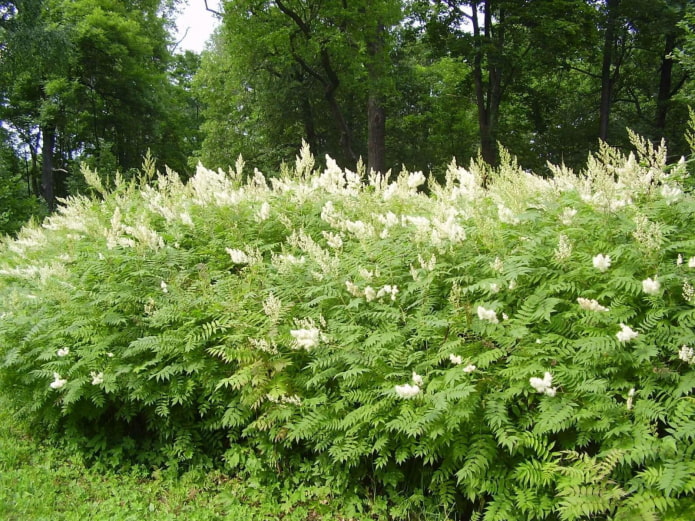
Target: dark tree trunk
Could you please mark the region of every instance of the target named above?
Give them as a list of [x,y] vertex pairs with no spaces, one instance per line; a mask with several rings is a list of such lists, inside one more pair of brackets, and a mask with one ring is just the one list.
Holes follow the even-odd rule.
[[55,210],[56,203],[55,196],[54,170],[53,159],[56,137],[55,128],[49,125],[42,128],[42,138],[43,142],[42,151],[42,164],[41,187],[41,194],[45,200],[50,211]]
[[607,141],[609,130],[609,125],[614,78],[611,70],[613,62],[613,49],[615,41],[615,30],[617,11],[619,0],[606,0],[607,15],[602,60],[601,85],[601,97],[599,111],[599,138],[604,141]]
[[314,121],[313,112],[311,104],[307,97],[302,97],[301,104],[302,117],[305,137],[306,141],[309,145],[311,150],[314,151],[318,150],[318,144]]
[[655,125],[661,132],[663,138],[664,132],[666,125],[666,121],[670,98],[671,98],[673,61],[671,55],[676,47],[676,36],[672,31],[666,34],[664,52],[661,66],[659,88],[657,96],[657,103],[655,121]]
[[375,94],[370,94],[368,102],[368,160],[367,164],[368,172],[372,171],[382,173],[385,171],[385,151],[386,123],[385,111],[380,97]]
[[385,60],[383,55],[385,26],[377,22],[375,30],[368,42],[368,61],[367,66],[370,84],[369,90],[367,114],[368,120],[368,149],[367,172],[384,173],[386,166],[385,156],[386,122],[386,114],[381,94]]
[[[488,47],[493,44],[492,23],[492,9],[490,0],[484,0],[484,33],[481,35],[477,14],[478,2],[472,2],[472,20],[475,42],[475,52],[473,68],[473,76],[476,96],[480,141],[482,159],[487,163],[493,165],[497,163],[497,149],[495,136],[502,94],[501,81],[502,77],[500,67],[492,58],[489,52],[483,49],[482,39],[484,39]],[[500,52],[504,44],[504,34],[500,26],[497,39],[494,44]],[[487,58],[487,81],[484,80],[482,66],[483,58]]]

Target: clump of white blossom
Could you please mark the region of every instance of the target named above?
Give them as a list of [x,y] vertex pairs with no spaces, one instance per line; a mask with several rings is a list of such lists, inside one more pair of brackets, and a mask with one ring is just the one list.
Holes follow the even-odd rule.
[[70,352],[69,348],[65,347],[57,350],[57,356],[62,357],[63,357],[67,356]]
[[372,301],[377,298],[377,293],[375,289],[370,286],[366,286],[364,290],[364,295],[366,300],[368,301]]
[[237,249],[225,248],[226,252],[230,255],[232,262],[236,264],[249,264],[249,258],[245,252],[241,250]]
[[577,301],[582,309],[598,312],[606,312],[610,309],[599,304],[597,300],[593,299],[589,299],[578,297]]
[[401,385],[396,385],[395,390],[396,394],[401,398],[405,398],[405,399],[413,397],[417,395],[420,391],[420,387],[418,385],[405,384]]
[[398,287],[395,285],[384,285],[376,294],[376,298],[381,298],[388,295],[392,301],[396,301],[396,296],[399,291]]
[[617,337],[620,342],[629,342],[635,339],[639,336],[639,333],[633,330],[628,326],[622,323],[620,323],[621,330],[616,334]]
[[270,402],[280,404],[300,406],[302,402],[301,398],[297,395],[289,395],[274,396],[270,394],[267,394],[266,397]]
[[500,203],[498,206],[498,217],[500,221],[505,223],[514,225],[519,224],[520,220],[513,212],[513,211],[504,205]]
[[695,364],[695,349],[686,345],[682,345],[679,351],[679,359],[689,364]]
[[628,393],[628,396],[626,402],[626,406],[627,410],[631,410],[633,407],[633,401],[635,394],[635,388],[631,388]]
[[569,207],[565,207],[562,214],[560,217],[560,221],[565,225],[570,225],[574,217],[577,213],[576,209]]
[[671,204],[679,199],[683,192],[680,188],[666,184],[663,184],[660,191],[661,195],[667,203],[667,204]]
[[342,238],[339,233],[334,233],[327,231],[323,231],[322,233],[327,242],[328,246],[334,249],[339,249],[343,246],[343,242]]
[[95,372],[93,371],[89,373],[92,378],[92,385],[99,385],[103,383],[104,376],[103,372]]
[[572,245],[570,239],[564,234],[560,234],[558,241],[558,245],[554,252],[554,256],[555,260],[559,262],[563,262],[568,259],[569,259],[572,253]]
[[259,209],[256,214],[256,219],[258,222],[262,222],[266,220],[270,217],[270,213],[271,209],[270,204],[266,201],[264,201]]
[[353,296],[358,297],[359,297],[363,296],[363,292],[356,284],[349,280],[345,281],[347,291]]
[[639,213],[634,219],[635,225],[635,229],[632,235],[637,240],[641,247],[648,252],[658,251],[661,247],[664,240],[664,237],[662,229],[659,223],[651,221],[645,216]]
[[471,373],[475,371],[476,370],[476,366],[472,364],[469,364],[463,368],[463,372],[466,373]]
[[260,339],[248,338],[249,343],[253,349],[271,354],[278,354],[278,349],[274,342],[270,342],[265,339]]
[[462,364],[462,357],[458,355],[456,355],[452,353],[452,354],[449,355],[449,359],[453,365],[458,365]]
[[412,384],[408,383],[401,385],[396,385],[395,390],[396,394],[401,398],[411,398],[419,393],[423,384],[423,380],[422,376],[413,371],[412,376]]
[[499,321],[495,311],[492,309],[488,309],[482,306],[477,306],[477,314],[479,319],[488,321],[492,323],[497,324]]
[[263,308],[264,314],[270,318],[272,323],[276,323],[279,319],[282,307],[282,301],[271,292],[267,298],[263,302]]
[[593,257],[593,267],[602,272],[607,271],[610,267],[612,262],[610,256],[601,254],[599,254]]
[[529,380],[530,385],[539,393],[546,394],[547,396],[554,397],[556,394],[556,388],[552,386],[553,377],[551,373],[545,371],[543,378],[531,377]]
[[67,383],[67,379],[62,379],[59,373],[55,372],[53,374],[54,380],[50,385],[51,388],[56,390],[61,388]]
[[649,295],[656,295],[660,293],[661,286],[657,279],[648,278],[642,281],[642,286],[643,292]]
[[320,330],[315,327],[310,328],[306,328],[291,330],[290,333],[294,340],[294,347],[297,349],[306,349],[307,351],[319,345],[320,339]]

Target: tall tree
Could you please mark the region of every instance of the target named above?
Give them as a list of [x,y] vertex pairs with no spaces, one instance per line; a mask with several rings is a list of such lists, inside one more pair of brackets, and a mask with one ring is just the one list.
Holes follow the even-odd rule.
[[[204,58],[199,83],[202,97],[215,95],[207,86],[220,81],[234,94],[227,104],[227,115],[219,112],[220,121],[214,125],[208,122],[202,156],[213,154],[206,145],[221,139],[210,131],[225,128],[224,118],[237,113],[237,125],[253,118],[255,140],[276,144],[265,148],[270,153],[287,154],[282,148],[293,154],[303,136],[319,154],[328,153],[343,161],[354,164],[366,152],[372,168],[382,171],[385,157],[385,100],[390,88],[390,29],[400,18],[400,3],[393,0],[358,0],[351,2],[237,0],[226,4],[223,23],[213,55]],[[215,69],[224,62],[224,77],[213,78]],[[218,109],[207,102],[208,114],[217,116]],[[269,137],[279,134],[283,137],[279,140]],[[230,55],[222,56],[233,49]]]
[[179,93],[185,92],[183,86],[173,82],[171,75],[167,7],[162,0],[5,0],[1,22],[6,39],[0,63],[0,113],[18,139],[41,159],[41,192],[50,209],[54,207],[56,196],[65,195],[78,178],[70,176],[85,160],[109,170],[118,168],[125,171],[138,166],[149,148],[158,158],[176,168],[186,169],[186,157],[193,149],[182,136],[189,134],[181,120]]
[[55,205],[54,171],[55,167],[54,149],[61,108],[61,103],[55,92],[56,81],[67,73],[72,49],[69,34],[65,27],[51,23],[47,17],[48,10],[44,0],[10,0],[3,2],[2,30],[4,34],[5,44],[0,62],[0,83],[2,119],[20,136],[24,137],[31,148],[37,140],[41,145],[41,167],[40,190],[50,209]]

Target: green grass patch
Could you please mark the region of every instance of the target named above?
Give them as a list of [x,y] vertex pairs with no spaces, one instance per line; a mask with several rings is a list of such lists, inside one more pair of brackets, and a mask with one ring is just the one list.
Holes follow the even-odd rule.
[[[149,521],[190,520],[220,521],[226,520],[263,521],[279,519],[287,521],[353,520],[358,521],[388,519],[385,500],[365,501],[354,495],[350,497],[333,497],[329,488],[298,483],[296,479],[272,484],[252,483],[216,472],[189,471],[180,475],[168,470],[148,470],[140,466],[119,472],[99,465],[87,466],[78,454],[31,436],[23,422],[13,416],[5,400],[0,396],[0,519],[7,521],[100,521]],[[438,516],[427,519],[445,519]]]

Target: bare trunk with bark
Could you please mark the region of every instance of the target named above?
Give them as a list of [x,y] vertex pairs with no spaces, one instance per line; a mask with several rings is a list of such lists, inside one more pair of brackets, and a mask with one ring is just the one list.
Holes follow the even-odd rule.
[[43,142],[42,149],[42,164],[41,187],[41,195],[45,200],[50,211],[54,210],[56,205],[53,157],[56,139],[56,132],[54,126],[48,125],[42,128],[42,138]]
[[613,87],[615,79],[612,69],[613,61],[613,50],[615,42],[615,35],[617,12],[619,0],[606,0],[607,15],[602,60],[601,85],[601,95],[599,111],[599,138],[607,142],[609,131],[610,114],[612,102]]
[[367,166],[368,172],[372,171],[380,173],[384,173],[386,166],[385,154],[386,124],[386,115],[381,92],[381,85],[384,73],[383,66],[383,55],[385,26],[378,22],[372,38],[368,43],[368,69],[370,88],[367,111],[368,121],[368,155]]

